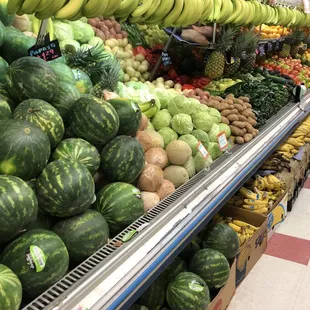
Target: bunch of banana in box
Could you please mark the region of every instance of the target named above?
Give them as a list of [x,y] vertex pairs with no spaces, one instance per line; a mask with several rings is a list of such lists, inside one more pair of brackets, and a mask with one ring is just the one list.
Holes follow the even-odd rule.
[[216,222],[217,223],[224,223],[228,225],[238,234],[240,246],[241,246],[250,239],[253,235],[258,229],[258,227],[256,227],[250,224],[240,220],[234,219],[230,217],[225,218],[219,214],[216,214],[213,219],[212,221]]

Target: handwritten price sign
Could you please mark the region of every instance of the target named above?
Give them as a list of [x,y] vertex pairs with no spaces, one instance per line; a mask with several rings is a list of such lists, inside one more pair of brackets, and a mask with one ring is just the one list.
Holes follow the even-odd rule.
[[28,55],[31,56],[40,58],[46,61],[51,61],[62,56],[60,49],[58,40],[54,40],[46,44],[38,46],[39,45],[35,45],[28,50]]

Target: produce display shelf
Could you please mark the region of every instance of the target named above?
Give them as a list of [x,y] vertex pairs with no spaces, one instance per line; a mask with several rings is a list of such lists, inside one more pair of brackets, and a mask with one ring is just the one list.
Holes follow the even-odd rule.
[[[103,309],[108,310],[127,309],[175,257],[220,209],[223,205],[238,189],[260,166],[277,147],[298,125],[309,113],[309,107],[302,109],[296,104],[289,104],[270,120],[261,131],[260,135],[250,142],[242,146],[235,146],[230,152],[225,154],[211,166],[210,171],[203,170],[193,178],[139,219],[105,246],[31,303],[25,306],[22,310],[84,310],[88,309],[95,310]],[[129,232],[134,229],[140,232],[129,242],[121,244],[122,238]]]
[[265,44],[269,42],[275,43],[278,42],[276,41],[281,42],[285,41],[285,38],[281,37],[283,38],[280,38],[276,39],[278,38],[263,39],[259,40],[259,43],[257,44]]

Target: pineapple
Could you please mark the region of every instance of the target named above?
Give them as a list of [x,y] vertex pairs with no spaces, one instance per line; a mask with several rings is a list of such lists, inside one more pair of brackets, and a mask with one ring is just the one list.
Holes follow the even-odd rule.
[[238,28],[225,26],[221,29],[219,37],[216,43],[215,50],[210,55],[207,62],[205,69],[205,75],[210,78],[213,79],[219,78],[223,75],[226,61],[225,57],[225,53],[233,44],[233,40],[238,31]]
[[291,46],[289,44],[285,43],[284,43],[280,52],[279,51],[279,56],[283,58],[285,58],[289,56],[290,54]]
[[304,39],[304,35],[303,31],[297,30],[291,35],[291,44],[290,55],[293,57],[295,57],[299,51],[300,47],[300,45]]
[[254,32],[254,30],[253,30],[245,33],[244,32],[245,39],[248,43],[243,59],[241,59],[241,63],[240,67],[243,72],[247,72],[251,71],[254,67],[256,60],[256,50],[258,45],[259,39],[259,37]]

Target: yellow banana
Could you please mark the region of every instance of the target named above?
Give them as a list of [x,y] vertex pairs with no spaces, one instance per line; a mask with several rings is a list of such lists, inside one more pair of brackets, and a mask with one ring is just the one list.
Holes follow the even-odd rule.
[[39,12],[43,10],[49,6],[51,2],[51,0],[41,0],[37,7],[36,7],[35,11],[38,12]]
[[154,14],[150,17],[151,20],[149,21],[159,20],[157,19],[163,20],[170,12],[173,9],[174,5],[174,0],[161,0],[161,2],[158,8]]
[[238,234],[239,239],[239,243],[241,247],[246,241],[246,235],[242,234]]
[[256,206],[254,205],[261,206],[268,206],[268,202],[262,201],[263,200],[248,199],[244,199],[244,203],[248,205],[252,205]]
[[258,210],[266,207],[267,206],[259,205],[242,205],[243,208],[251,211],[256,210]]
[[127,19],[134,10],[138,7],[139,3],[140,0],[126,0],[122,1],[119,7],[115,12],[114,14],[116,17],[125,18]]
[[147,12],[143,15],[143,19],[147,19],[153,15],[155,13],[159,6],[162,0],[153,0],[153,1],[150,7]]
[[253,230],[256,231],[258,230],[258,228],[250,224],[240,220],[233,220],[233,222],[234,224],[239,226],[242,227],[248,228]]
[[51,17],[66,4],[67,0],[59,0],[57,1],[51,1],[51,3],[43,9],[35,14],[36,18],[40,19],[41,20]]
[[147,12],[151,6],[152,4],[152,0],[140,0],[140,3],[137,8],[133,11],[131,15],[136,18],[137,17],[141,16]]
[[201,15],[201,20],[202,22],[206,22],[211,19],[211,18],[213,11],[213,0],[205,0],[204,6],[204,10],[202,16]]
[[260,194],[256,194],[250,190],[244,187],[240,187],[242,188],[238,191],[242,194],[241,195],[245,197],[245,198],[258,200],[262,199],[261,195]]
[[270,210],[266,207],[265,207],[258,209],[252,211],[255,213],[261,214],[265,214]]
[[240,232],[241,231],[241,227],[238,226],[233,223],[228,223],[229,226],[236,232]]
[[145,112],[142,113],[146,116],[147,116],[148,119],[150,119],[156,114],[158,110],[156,105],[154,105],[154,106]]
[[175,0],[175,3],[173,8],[170,12],[165,18],[163,22],[163,27],[167,27],[173,25],[182,12],[184,4],[184,0]]
[[107,7],[105,11],[104,13],[103,11],[103,16],[105,17],[112,16],[114,13],[119,7],[122,1],[123,0],[109,0],[108,6]]

